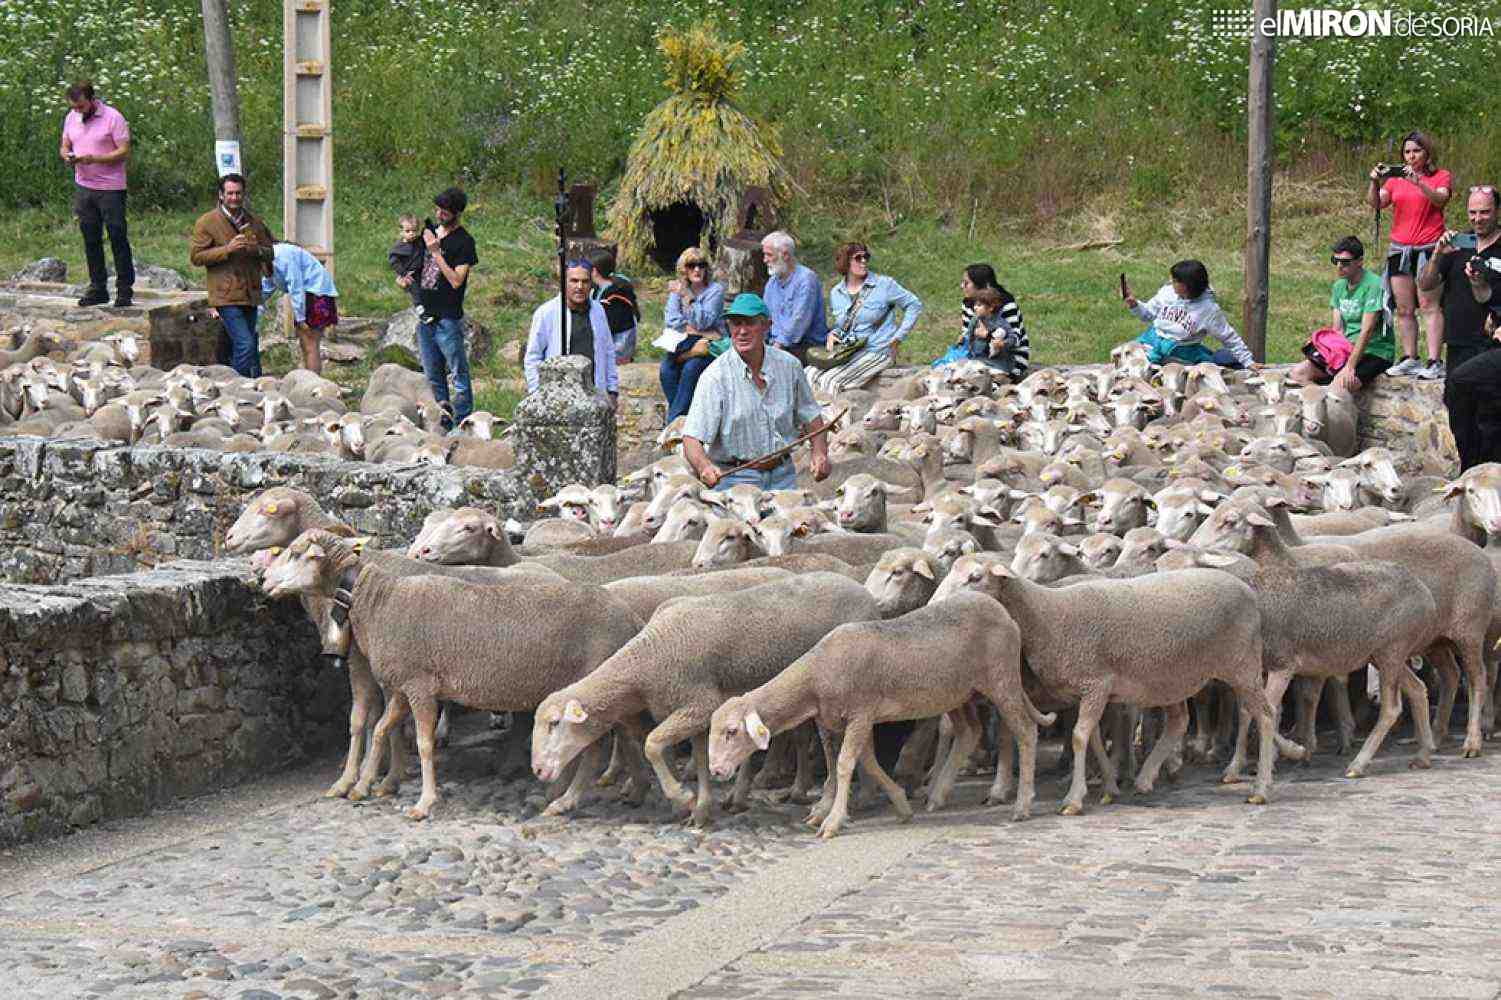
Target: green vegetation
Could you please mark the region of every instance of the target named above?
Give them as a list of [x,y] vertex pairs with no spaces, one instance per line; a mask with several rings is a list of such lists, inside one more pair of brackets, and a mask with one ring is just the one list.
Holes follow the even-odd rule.
[[[1092,360],[1138,330],[1115,296],[1116,274],[1126,271],[1139,295],[1151,294],[1178,257],[1204,258],[1231,319],[1239,321],[1245,173],[1241,127],[1247,42],[1209,32],[1210,1],[1086,0],[1061,7],[1033,0],[998,5],[990,0],[629,0],[604,6],[569,0],[337,0],[334,4],[337,274],[347,314],[384,315],[407,304],[384,264],[400,211],[426,212],[430,195],[456,181],[472,196],[467,221],[481,254],[469,307],[503,342],[523,336],[530,310],[553,289],[550,187],[558,166],[602,186],[601,222],[622,178],[629,149],[648,113],[668,96],[672,69],[655,44],[662,31],[712,24],[720,38],[746,46],[737,106],[778,128],[794,195],[785,217],[808,262],[827,276],[833,246],[854,236],[872,243],[877,269],[895,276],[929,302],[907,356],[934,357],[955,332],[959,268],[990,259],[1023,306],[1039,360]],[[131,228],[139,259],[184,269],[191,219],[210,204],[212,138],[197,0],[0,0],[0,206],[0,275],[44,254],[62,255],[78,273],[82,248],[68,214],[69,176],[55,154],[66,82],[89,75],[133,123]],[[1299,39],[1278,43],[1278,168],[1273,230],[1270,357],[1286,360],[1326,312],[1329,242],[1351,231],[1369,242],[1372,218],[1360,201],[1364,172],[1409,127],[1428,128],[1460,186],[1501,178],[1497,38]],[[253,200],[277,229],[280,215],[281,0],[247,0],[231,5]],[[504,410],[515,396],[516,367],[497,357],[477,367],[482,405]],[[666,278],[638,270],[648,328],[660,320]],[[1437,0],[1400,0],[1390,10],[1453,14]],[[1448,219],[1463,222],[1462,196],[1455,198]],[[1492,1],[1466,13],[1501,15]]]

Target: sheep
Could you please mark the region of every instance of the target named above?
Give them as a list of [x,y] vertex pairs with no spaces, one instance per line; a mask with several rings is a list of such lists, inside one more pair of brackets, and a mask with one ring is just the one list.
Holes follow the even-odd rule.
[[1120,554],[1124,543],[1121,537],[1103,532],[1098,532],[1082,538],[1077,544],[1079,560],[1091,571],[1097,571],[1114,564]]
[[901,547],[884,552],[868,575],[865,584],[867,590],[875,599],[882,619],[894,618],[925,605],[936,589],[942,572],[937,560],[922,549],[911,547]]
[[650,541],[659,544],[677,541],[701,539],[712,517],[708,507],[689,496],[681,496],[668,510],[661,526]]
[[1459,476],[1436,490],[1445,500],[1455,501],[1452,512],[1443,519],[1451,533],[1481,546],[1487,545],[1491,539],[1501,534],[1501,463],[1484,463],[1472,467]]
[[[806,506],[792,509],[786,513],[765,517],[750,527],[761,550],[770,556],[784,555],[792,551],[795,539],[800,550],[806,548],[804,541],[824,533],[840,533],[843,529],[829,519],[827,513],[816,507]],[[850,560],[845,554],[846,561],[865,561],[862,559]]]
[[1335,456],[1346,457],[1354,455],[1357,445],[1358,407],[1354,398],[1342,387],[1332,384],[1326,387],[1306,386],[1299,388],[1296,394],[1301,405],[1304,433],[1313,438],[1324,442]]
[[[711,715],[728,698],[764,684],[840,624],[878,618],[875,600],[858,584],[838,574],[815,572],[730,593],[672,599],[660,606],[642,631],[588,676],[548,695],[535,712],[532,745],[533,772],[544,781],[554,780],[570,760],[619,721],[647,710],[659,723],[647,737],[645,750],[667,798],[679,808],[688,809],[695,825],[707,824],[710,804],[706,738]],[[699,781],[696,797],[685,790],[666,763],[665,748],[691,737]]]
[[793,574],[789,570],[771,566],[735,567],[712,573],[697,573],[690,576],[660,575],[628,577],[606,583],[602,588],[612,597],[629,607],[644,621],[649,621],[659,606],[670,598],[713,593],[727,593],[787,578]]
[[[1398,562],[1376,561],[1310,566],[1293,559],[1270,516],[1252,510],[1245,518],[1255,533],[1268,535],[1250,582],[1262,613],[1264,662],[1268,678],[1266,690],[1274,715],[1293,676],[1319,679],[1314,698],[1326,679],[1340,679],[1371,662],[1382,678],[1382,714],[1346,777],[1360,778],[1401,711],[1398,687],[1413,701],[1412,713],[1418,736],[1418,756],[1412,766],[1428,768],[1433,741],[1429,727],[1427,691],[1407,667],[1408,657],[1426,649],[1438,635],[1438,608],[1428,587]],[[1196,555],[1199,565],[1218,566],[1224,557],[1212,552]],[[1306,756],[1316,749],[1312,738],[1304,747],[1293,747],[1293,756]],[[1312,737],[1312,709],[1306,715]]]
[[[850,784],[856,763],[885,791],[902,820],[912,813],[904,792],[878,764],[872,744],[873,726],[881,722],[924,718],[947,713],[956,728],[953,744],[928,796],[927,811],[941,808],[951,791],[959,768],[979,740],[970,699],[977,690],[997,705],[1021,749],[1021,773],[1012,819],[1029,817],[1033,798],[1037,725],[1051,725],[1056,716],[1037,711],[1022,689],[1019,629],[999,603],[981,594],[960,594],[889,621],[863,621],[838,626],[772,680],[719,706],[710,718],[708,761],[711,772],[725,778],[757,751],[768,749],[771,737],[815,717],[822,730],[845,733],[837,764],[837,791],[831,801],[827,793],[808,819],[820,823],[818,835],[825,839],[835,836],[847,821]],[[998,770],[989,801],[1002,801],[1010,776],[1009,765]],[[913,662],[924,664],[920,672],[910,669]]]
[[1101,507],[1096,516],[1096,531],[1123,535],[1130,529],[1147,526],[1150,512],[1155,509],[1155,501],[1143,487],[1129,480],[1118,478],[1104,480],[1097,490],[1093,490],[1080,497],[1080,502],[1088,504],[1097,501]]
[[593,530],[587,522],[575,521],[565,517],[541,519],[529,526],[524,536],[523,545],[528,548],[544,550],[558,548],[594,537]]
[[[998,599],[1021,627],[1022,653],[1031,671],[1050,693],[1079,702],[1078,719],[1073,731],[1074,777],[1060,812],[1074,816],[1083,810],[1085,791],[1085,751],[1109,702],[1167,709],[1167,728],[1135,778],[1138,792],[1149,792],[1167,755],[1187,730],[1186,700],[1214,679],[1224,681],[1237,693],[1243,711],[1256,719],[1261,740],[1257,779],[1248,803],[1264,804],[1270,797],[1275,748],[1272,714],[1261,685],[1261,624],[1253,593],[1245,583],[1219,571],[1194,569],[1115,580],[1088,581],[1057,590],[1019,579],[1005,564],[995,561],[975,575],[972,569],[960,576],[957,565],[934,595],[935,603],[963,589],[977,589]],[[1225,770],[1224,781],[1238,781],[1244,760],[1236,756]],[[1142,628],[1142,609],[1152,609],[1152,628]],[[1114,767],[1106,758],[1102,766],[1114,787]]]
[[531,711],[550,693],[587,675],[640,632],[642,622],[632,611],[595,589],[528,574],[495,586],[478,586],[440,576],[398,577],[363,559],[353,544],[333,534],[313,531],[298,537],[266,571],[262,586],[272,599],[301,592],[334,598],[341,587],[347,589],[348,628],[369,662],[372,675],[390,695],[354,792],[368,786],[380,766],[384,740],[409,709],[415,715],[423,788],[417,803],[405,812],[413,820],[429,816],[437,800],[434,748],[439,699],[493,711]]
[[838,489],[836,495],[838,499],[837,513],[839,526],[847,531],[880,533],[887,530],[887,501],[891,496],[906,497],[911,495],[911,491],[876,479],[868,474],[856,474],[845,480]]
[[419,532],[407,550],[407,557],[437,564],[504,567],[515,564],[518,560],[504,529],[495,515],[479,508],[467,507],[455,509],[438,509],[427,515]]
[[928,532],[924,539],[922,550],[933,557],[940,576],[946,575],[957,560],[965,556],[972,555],[980,551],[979,543],[972,533],[958,529],[945,529]]
[[509,441],[484,439],[469,436],[432,439],[417,450],[417,460],[427,464],[486,468],[496,470],[512,469],[516,465],[516,456],[514,448]]
[[655,545],[638,545],[606,555],[588,556],[564,552],[551,553],[529,560],[548,567],[568,579],[581,583],[600,585],[626,577],[657,574],[693,565],[694,554],[700,543],[692,540]]
[[489,411],[474,411],[463,419],[458,426],[460,432],[471,437],[484,440],[490,440],[496,437],[495,430],[498,425],[507,422]]

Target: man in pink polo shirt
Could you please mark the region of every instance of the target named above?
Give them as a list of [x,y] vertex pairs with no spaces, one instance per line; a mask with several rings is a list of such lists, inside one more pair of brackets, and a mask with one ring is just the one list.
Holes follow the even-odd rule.
[[108,232],[116,275],[115,307],[131,306],[135,274],[126,225],[126,164],[130,151],[130,132],[126,121],[117,110],[96,99],[92,83],[83,80],[69,87],[66,94],[72,110],[65,117],[60,148],[61,159],[74,167],[75,185],[74,209],[83,237],[90,280],[88,292],[77,302],[81,307],[107,303],[107,273],[103,249],[104,230]]

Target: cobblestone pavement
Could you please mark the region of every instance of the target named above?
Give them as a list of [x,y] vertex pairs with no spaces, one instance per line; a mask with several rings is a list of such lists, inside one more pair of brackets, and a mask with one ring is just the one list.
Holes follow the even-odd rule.
[[818,843],[798,823],[801,809],[763,805],[702,832],[677,825],[664,807],[592,803],[570,822],[538,816],[535,786],[493,780],[494,747],[472,738],[442,761],[443,795],[433,821],[410,823],[389,800],[360,805],[320,797],[336,766],[329,761],[155,816],[0,856],[0,996],[8,998],[288,998],[469,996],[646,997],[1346,997],[1501,998],[1501,752],[1471,762],[1441,754],[1432,772],[1407,771],[1408,745],[1393,746],[1366,780],[1347,781],[1332,754],[1309,767],[1283,766],[1272,806],[1246,807],[1243,789],[1215,785],[1211,771],[1190,768],[1178,784],[1067,820],[1051,814],[1061,784],[1043,781],[1037,819],[1018,825],[977,804],[986,782],[961,784],[957,806],[898,825],[883,807],[864,814],[834,842]]

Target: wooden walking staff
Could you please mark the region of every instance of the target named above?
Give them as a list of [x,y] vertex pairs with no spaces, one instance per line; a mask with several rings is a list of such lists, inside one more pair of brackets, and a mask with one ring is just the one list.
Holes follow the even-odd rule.
[[820,433],[831,430],[850,411],[847,404],[834,418],[818,429],[804,434],[786,446],[767,453],[757,458],[743,463],[731,469],[723,471],[720,477],[720,481],[733,474],[762,464],[771,459],[788,454],[800,445]]

